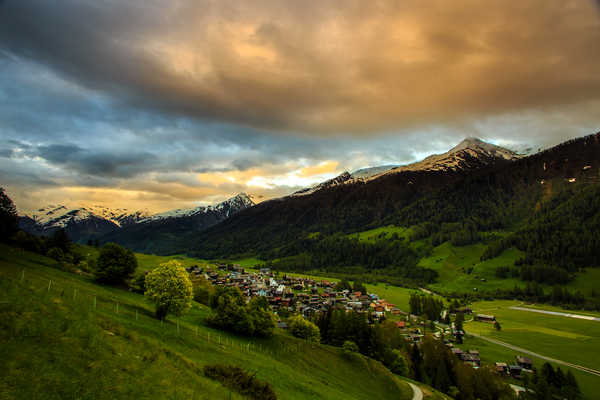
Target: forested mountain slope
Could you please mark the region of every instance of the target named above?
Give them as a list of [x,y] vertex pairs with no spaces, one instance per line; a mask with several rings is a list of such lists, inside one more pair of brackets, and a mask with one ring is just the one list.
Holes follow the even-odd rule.
[[[388,173],[368,181],[359,181],[338,185],[303,196],[288,197],[261,203],[199,234],[187,234],[174,250],[187,252],[204,257],[219,257],[251,252],[257,254],[267,252],[317,232],[327,235],[337,232],[353,232],[392,223],[401,226],[413,226],[422,237],[428,237],[440,230],[443,224],[458,223],[453,229],[457,235],[502,228],[514,231],[524,229],[520,237],[525,237],[527,223],[533,223],[551,207],[566,215],[553,223],[553,229],[559,231],[558,236],[570,235],[569,229],[562,229],[561,222],[593,219],[580,226],[593,231],[597,225],[596,220],[598,209],[591,202],[589,211],[583,214],[579,210],[585,205],[569,207],[559,205],[569,201],[580,202],[575,194],[581,191],[590,191],[582,203],[594,197],[592,193],[599,183],[600,151],[600,133],[563,143],[548,150],[525,158],[509,161],[501,157],[485,159],[465,155],[466,168],[454,170],[423,170]],[[541,232],[538,241],[550,242],[549,232]],[[592,241],[586,248],[596,249],[597,243]]]

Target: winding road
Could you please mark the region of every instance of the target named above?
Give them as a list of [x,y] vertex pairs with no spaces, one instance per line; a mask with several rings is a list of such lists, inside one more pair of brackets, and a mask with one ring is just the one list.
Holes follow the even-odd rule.
[[413,395],[412,400],[423,400],[423,393],[421,389],[416,385],[410,382],[406,382],[409,384],[413,391]]

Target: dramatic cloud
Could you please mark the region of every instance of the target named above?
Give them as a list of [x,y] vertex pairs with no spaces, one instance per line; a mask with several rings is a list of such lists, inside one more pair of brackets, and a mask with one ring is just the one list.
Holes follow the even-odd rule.
[[131,104],[210,119],[299,132],[370,132],[420,123],[442,122],[484,114],[490,115],[529,108],[535,109],[598,100],[600,89],[599,63],[600,21],[593,1],[533,0],[519,2],[464,0],[458,2],[409,0],[405,1],[232,1],[97,1],[65,0],[58,4],[42,0],[7,0],[0,15],[0,42],[7,51],[48,65],[87,88],[107,92]]
[[370,166],[410,162],[434,152],[444,152],[467,135],[518,148],[544,147],[600,129],[600,4],[592,0],[387,1],[331,0],[327,1],[151,0],[3,0],[0,4],[0,184],[8,187],[22,209],[31,209],[49,202],[96,202],[162,210],[217,201],[244,190],[270,199],[349,170]]

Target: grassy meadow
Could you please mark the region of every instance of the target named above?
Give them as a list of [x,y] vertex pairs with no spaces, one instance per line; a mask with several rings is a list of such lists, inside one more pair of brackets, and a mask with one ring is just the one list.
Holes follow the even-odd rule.
[[[248,338],[209,328],[202,323],[209,309],[195,302],[190,312],[180,319],[170,317],[164,324],[154,318],[153,308],[141,295],[116,288],[96,285],[89,277],[59,270],[54,260],[1,245],[0,260],[0,322],[3,326],[0,343],[0,357],[9,363],[0,372],[0,398],[19,398],[170,398],[229,399],[230,391],[203,376],[200,369],[207,364],[222,363],[238,365],[271,383],[280,399],[363,399],[380,398],[407,399],[413,397],[409,386],[377,362],[359,355],[348,358],[338,348],[311,344],[280,332],[270,339]],[[240,398],[234,393],[231,398]]]
[[[584,320],[510,309],[513,306],[527,306],[517,301],[483,301],[472,304],[473,313],[482,313],[494,315],[502,327],[501,331],[497,331],[492,324],[472,321],[465,323],[465,331],[492,338],[529,350],[545,356],[595,369],[600,371],[600,322]],[[515,352],[507,348],[473,338],[468,338],[465,342],[468,347],[475,343],[492,348],[494,352],[487,352],[486,357],[490,362],[510,360],[514,360]],[[600,392],[600,377],[595,376],[573,369],[575,375],[588,398],[593,398],[592,394]],[[553,311],[565,311],[555,307],[537,306],[536,309],[543,309]],[[531,357],[538,366],[542,364],[543,360],[537,360]]]

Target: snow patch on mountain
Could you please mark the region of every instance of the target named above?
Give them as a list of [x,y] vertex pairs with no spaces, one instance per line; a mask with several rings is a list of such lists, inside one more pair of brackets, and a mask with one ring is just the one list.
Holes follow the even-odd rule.
[[215,205],[203,206],[187,209],[176,209],[148,216],[140,220],[139,223],[144,223],[172,218],[179,218],[196,216],[200,214],[205,214],[211,212],[216,212],[223,213],[227,217],[241,210],[255,205],[255,203],[252,196],[245,193],[241,193],[233,197]]
[[64,228],[71,223],[74,223],[95,218],[106,220],[114,224],[119,227],[125,225],[136,222],[150,215],[147,210],[141,211],[131,211],[123,208],[113,209],[97,205],[75,208],[70,208],[63,205],[51,205],[39,209],[34,212],[25,215],[33,220],[38,225],[46,229],[53,228]]

